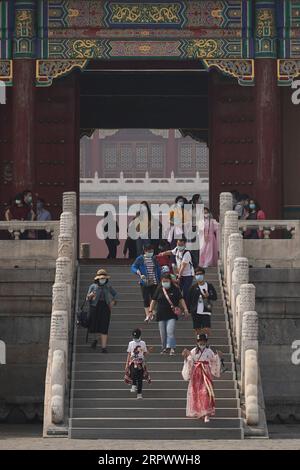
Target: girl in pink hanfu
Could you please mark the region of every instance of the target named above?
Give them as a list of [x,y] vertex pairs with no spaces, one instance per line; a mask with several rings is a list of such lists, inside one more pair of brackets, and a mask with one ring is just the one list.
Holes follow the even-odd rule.
[[220,377],[221,369],[221,362],[220,360],[221,352],[214,353],[207,345],[207,334],[201,334],[197,336],[197,347],[190,351],[185,349],[182,354],[185,359],[182,374],[185,381],[189,381],[187,395],[186,416],[193,418],[204,419],[204,422],[209,422],[211,416],[215,416],[215,398],[212,377]]
[[204,225],[199,230],[200,254],[200,265],[204,267],[217,266],[218,261],[219,241],[219,223],[214,219],[210,213],[209,209],[206,206],[204,209]]

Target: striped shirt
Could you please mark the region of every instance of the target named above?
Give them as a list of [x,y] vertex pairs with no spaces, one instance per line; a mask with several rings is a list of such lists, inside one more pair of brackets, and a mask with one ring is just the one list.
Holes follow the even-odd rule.
[[153,258],[148,258],[144,257],[144,262],[146,267],[147,273],[147,282],[149,285],[153,285],[153,284],[157,285],[157,281],[155,273],[155,264]]

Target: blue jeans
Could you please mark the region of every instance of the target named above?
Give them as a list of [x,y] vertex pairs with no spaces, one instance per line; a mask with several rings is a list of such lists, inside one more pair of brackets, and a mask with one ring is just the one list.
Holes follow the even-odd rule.
[[185,301],[186,302],[187,302],[189,291],[193,283],[193,276],[182,276],[180,279],[180,287],[182,291],[183,297]]
[[174,319],[170,319],[165,321],[158,321],[161,340],[162,347],[163,349],[168,348],[175,348],[176,346],[175,332],[176,320]]

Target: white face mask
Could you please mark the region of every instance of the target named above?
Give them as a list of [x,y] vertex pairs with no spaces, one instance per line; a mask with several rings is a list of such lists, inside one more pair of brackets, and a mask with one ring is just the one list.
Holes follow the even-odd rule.
[[102,285],[106,284],[107,280],[105,279],[99,279],[99,284]]
[[205,348],[206,346],[207,345],[200,344],[198,344],[198,346],[202,352]]
[[177,247],[179,251],[181,251],[185,250],[185,246],[182,246],[178,245]]

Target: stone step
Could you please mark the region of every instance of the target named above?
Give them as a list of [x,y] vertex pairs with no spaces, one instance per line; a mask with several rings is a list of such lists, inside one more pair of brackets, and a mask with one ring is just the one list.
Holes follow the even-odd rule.
[[[114,418],[117,416],[120,418],[126,418],[129,416],[132,418],[138,418],[142,417],[147,418],[151,417],[156,418],[162,417],[166,418],[173,417],[182,418],[186,417],[186,412],[185,401],[182,400],[182,407],[171,408],[153,407],[144,407],[145,398],[142,403],[131,400],[132,405],[136,405],[136,407],[133,406],[129,407],[122,407],[117,406],[109,408],[105,406],[105,402],[102,408],[73,408],[71,418]],[[216,408],[216,418],[240,418],[240,410],[237,408]]]
[[210,428],[206,425],[210,423],[206,423],[193,429],[179,427],[175,429],[171,427],[155,429],[155,433],[153,432],[153,428],[132,428],[120,429],[120,427],[104,429],[102,427],[96,428],[89,428],[79,427],[75,428],[71,427],[69,431],[69,437],[72,439],[88,439],[139,440],[170,440],[187,441],[204,439],[207,440],[239,440],[243,438],[242,430],[240,427],[232,428],[226,428],[222,429],[218,428]]
[[[140,407],[145,409],[150,408],[161,409],[161,414],[171,408],[179,408],[186,409],[186,394],[180,398],[178,397],[173,397],[171,401],[168,397],[159,397],[159,399],[152,397],[146,397],[144,393],[142,402],[136,400],[129,391],[127,397],[123,398],[119,397],[115,398],[111,397],[105,398],[76,398],[72,400],[73,410],[80,409],[90,410],[97,409],[113,409],[124,408],[133,410]],[[223,409],[230,410],[235,409],[239,410],[239,398],[226,398],[220,397],[216,402],[216,410]]]
[[[109,388],[105,389],[97,388],[92,388],[74,389],[74,399],[79,398],[87,398],[91,399],[96,398],[128,398],[130,392],[128,387],[123,383],[123,388]],[[143,395],[146,398],[154,398],[158,399],[162,397],[169,397],[170,399],[177,398],[182,398],[186,397],[187,388],[163,388],[165,389],[157,388],[153,388],[156,384],[148,385],[145,384],[145,388],[143,391]],[[215,388],[215,394],[216,398],[238,398],[238,389],[223,389]],[[182,381],[181,387],[184,387],[184,382]]]
[[[142,339],[147,342],[148,340],[152,340],[159,337],[159,332],[158,327],[150,328],[147,324],[147,327],[142,329]],[[176,329],[176,338],[191,339],[195,339],[195,332],[191,328],[187,329],[183,329],[180,327]],[[219,330],[213,330],[209,338],[209,341],[212,342],[218,339],[218,341],[223,341],[223,344],[227,344],[229,340],[228,332],[224,334],[219,332]],[[114,333],[112,337],[111,335],[110,341],[114,339],[123,339],[123,341],[130,341],[131,337],[127,335],[127,330],[125,331],[121,329],[114,329]],[[86,335],[86,330],[80,329],[77,333],[77,341],[80,342],[85,341]]]
[[[133,428],[137,429],[141,428],[141,429],[145,428],[159,430],[156,428],[163,428],[172,427],[172,429],[180,428],[193,429],[199,429],[199,420],[184,417],[182,418],[172,417],[166,418],[162,417],[152,418],[153,417],[146,418],[142,417],[136,418],[122,418],[118,417],[110,418],[86,418],[82,418],[71,418],[70,423],[73,428],[97,428],[108,429],[112,428],[127,429]],[[209,423],[206,423],[206,429],[227,428],[238,428],[240,425],[240,418],[215,418],[217,417],[211,419]]]
[[[124,364],[125,364],[124,360],[117,362],[80,362],[78,361],[73,365],[74,373],[92,371],[99,371],[106,372],[110,377],[110,374],[120,374],[120,371],[124,371]],[[153,374],[153,371],[166,372],[176,372],[176,375],[182,369],[183,363],[182,361],[178,362],[169,362],[171,361],[165,363],[152,361],[150,355],[147,359],[147,364],[151,370],[151,374]],[[235,373],[232,362],[224,362],[228,370],[222,374],[222,377],[228,378],[234,378]]]
[[[109,353],[120,353],[123,351],[125,357],[127,353],[128,342],[127,344],[113,344],[109,343],[108,348]],[[220,350],[224,353],[231,353],[232,349],[230,345],[218,344],[211,344],[211,348]],[[92,349],[90,343],[86,344],[76,344],[76,353],[82,353],[90,351]],[[180,343],[179,344],[177,340],[176,351],[180,353],[184,348],[191,348],[189,342],[184,343],[184,342]],[[160,353],[161,349],[161,344],[157,342],[150,345],[155,349],[151,354],[151,357],[154,352]]]
[[[100,349],[96,350],[96,351],[89,347],[85,352],[75,352],[73,360],[81,362],[89,361],[90,363],[95,362],[99,363],[99,361],[104,363],[109,362],[126,362],[126,350],[123,352],[109,352],[109,354],[102,354]],[[151,355],[151,360],[158,363],[179,362],[183,363],[182,359],[181,352],[178,353],[174,356],[164,355],[154,352]],[[225,362],[232,362],[234,358],[232,353],[225,353],[223,356]]]
[[[117,380],[124,376],[124,363],[122,366],[121,363],[119,369],[115,371],[101,369],[97,367],[91,370],[76,370],[74,373],[74,380],[94,380],[101,379],[112,380]],[[150,371],[152,381],[175,380],[182,380],[181,371],[181,367],[174,370],[157,370],[150,362],[146,362]],[[215,378],[215,381],[231,381],[235,380],[235,373],[227,371],[221,375],[221,378]]]
[[[124,386],[126,386],[122,377],[122,371],[120,371],[119,377],[114,379],[106,377],[105,373],[101,375],[96,373],[89,372],[87,377],[76,378],[72,380],[72,384],[75,390],[106,390],[109,388],[124,390]],[[182,378],[179,371],[175,377],[176,378],[162,377],[156,378],[152,376],[151,369],[150,372],[152,384],[143,383],[146,388],[153,386],[162,390],[165,388],[174,390],[178,389],[182,389]],[[236,389],[236,384],[234,380],[224,380],[222,377],[213,381],[215,389],[220,389],[227,390]],[[166,373],[162,373],[162,375],[166,375]]]
[[[112,315],[113,324],[117,325],[122,322],[122,323],[126,322],[126,324],[134,323],[138,322],[140,323],[144,323],[144,329],[147,326],[144,321],[145,315],[142,308],[140,314],[138,311],[135,313],[126,313],[126,310],[122,311],[115,311],[113,308]],[[219,316],[218,319],[215,319],[218,313],[213,311],[211,320],[213,324],[213,328],[226,328],[226,320],[224,314]],[[182,319],[178,320],[181,322],[185,322],[191,325],[193,324],[190,316],[187,320]],[[153,322],[154,324],[158,324],[154,319]],[[192,326],[189,327],[192,329]]]

